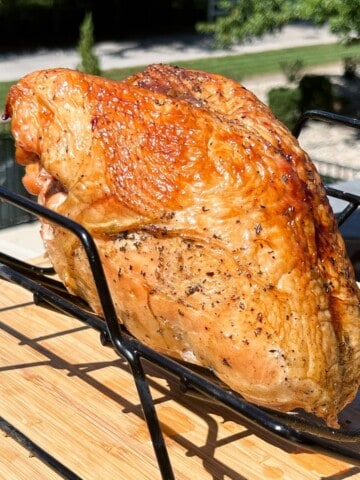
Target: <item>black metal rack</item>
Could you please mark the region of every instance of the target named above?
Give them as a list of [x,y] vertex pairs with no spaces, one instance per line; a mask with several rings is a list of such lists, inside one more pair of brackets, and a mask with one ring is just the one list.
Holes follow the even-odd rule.
[[[245,401],[241,396],[225,387],[211,375],[160,354],[149,348],[129,335],[119,324],[96,246],[92,237],[82,226],[73,221],[47,209],[31,200],[0,187],[0,199],[34,215],[44,218],[65,228],[74,233],[80,239],[87,256],[104,314],[103,319],[90,312],[86,305],[68,293],[60,282],[52,278],[53,270],[32,265],[12,257],[4,253],[0,253],[0,277],[23,287],[32,293],[36,304],[66,313],[98,331],[102,345],[112,347],[130,366],[152,442],[160,473],[162,479],[170,480],[175,478],[145,371],[143,362],[150,362],[173,376],[178,381],[183,392],[201,396],[218,403],[236,413],[242,421],[276,440],[280,438],[292,444],[299,445],[313,451],[320,452],[343,459],[355,465],[360,465],[360,425],[354,425],[347,422],[346,409],[340,417],[341,429],[329,428],[310,415],[300,412],[284,414],[258,407]],[[41,449],[3,419],[0,419],[0,427],[9,435],[16,439],[64,478],[77,479],[77,475]],[[336,123],[360,129],[360,121],[316,110],[303,114],[293,132],[298,136],[306,120],[313,119]],[[338,216],[338,224],[343,224],[360,206],[360,197],[328,187],[328,195],[345,201],[347,205]]]

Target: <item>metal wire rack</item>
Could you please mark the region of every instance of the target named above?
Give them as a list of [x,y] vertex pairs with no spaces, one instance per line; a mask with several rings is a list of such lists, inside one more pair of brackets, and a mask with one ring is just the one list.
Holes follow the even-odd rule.
[[[299,412],[284,414],[258,407],[245,401],[241,396],[225,387],[212,375],[157,353],[128,334],[119,324],[95,242],[87,230],[77,223],[43,207],[31,200],[0,187],[0,199],[33,215],[44,218],[59,225],[75,234],[81,242],[86,253],[104,314],[103,318],[96,316],[78,299],[67,292],[62,284],[52,277],[54,271],[50,268],[38,267],[10,256],[4,252],[0,253],[0,277],[10,282],[16,283],[32,293],[36,304],[68,314],[98,331],[102,345],[112,347],[130,366],[152,442],[160,474],[162,479],[171,480],[175,478],[164,438],[144,368],[144,361],[152,363],[173,376],[179,383],[182,392],[195,396],[199,395],[224,406],[236,413],[245,424],[265,433],[275,440],[282,439],[293,445],[300,445],[314,451],[344,459],[354,465],[360,465],[360,425],[348,422],[346,408],[341,416],[339,429],[329,428],[312,416]],[[59,462],[47,452],[41,449],[4,419],[0,417],[0,427],[11,436],[63,477],[69,479],[79,479],[77,475]],[[360,129],[360,121],[321,111],[315,110],[303,114],[293,132],[297,137],[306,122],[313,119],[347,126]],[[328,195],[346,202],[346,206],[338,215],[338,221],[341,226],[360,206],[360,197],[352,194],[328,187],[327,191]]]

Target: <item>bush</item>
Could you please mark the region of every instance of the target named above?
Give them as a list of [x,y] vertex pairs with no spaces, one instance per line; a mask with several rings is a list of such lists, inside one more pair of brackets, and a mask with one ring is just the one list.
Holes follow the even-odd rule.
[[284,61],[280,62],[280,67],[286,78],[289,83],[297,82],[300,80],[301,76],[301,71],[304,67],[304,63],[302,60],[298,59],[297,60],[291,61]]
[[276,117],[286,125],[291,131],[300,116],[300,103],[301,97],[299,88],[279,87],[269,90],[268,95],[268,103],[270,108]]
[[357,57],[345,57],[344,60],[344,77],[348,79],[354,79],[356,76],[357,69],[359,62],[359,58]]
[[328,111],[333,111],[334,107],[334,96],[331,82],[327,76],[323,75],[310,75],[310,74],[302,77],[299,83],[299,87],[301,96],[301,112],[313,109],[318,109]]
[[2,138],[6,138],[10,137],[11,139],[10,122],[8,121],[4,122],[0,120],[0,141]]

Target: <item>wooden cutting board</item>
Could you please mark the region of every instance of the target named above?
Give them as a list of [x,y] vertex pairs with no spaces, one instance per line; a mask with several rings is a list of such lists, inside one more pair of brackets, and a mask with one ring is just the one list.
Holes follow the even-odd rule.
[[[31,294],[19,287],[0,280],[0,415],[81,478],[88,480],[111,479],[161,479],[147,427],[143,419],[138,397],[127,364],[112,349],[101,346],[97,332],[74,319],[34,305]],[[279,440],[275,443],[244,426],[236,415],[222,407],[188,397],[180,392],[173,379],[151,365],[148,370],[150,384],[176,479],[184,480],[205,479],[226,480],[300,479],[321,480],[360,479],[360,468],[326,456],[291,447]],[[5,434],[0,434],[0,479],[15,479],[30,478],[53,479],[60,477]]]

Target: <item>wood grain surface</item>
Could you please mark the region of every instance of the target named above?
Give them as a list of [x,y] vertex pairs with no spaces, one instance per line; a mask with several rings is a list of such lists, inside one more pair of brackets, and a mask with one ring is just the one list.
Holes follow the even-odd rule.
[[[111,349],[101,346],[97,332],[73,318],[33,305],[32,295],[20,287],[0,280],[0,415],[81,478],[88,480],[111,479],[158,479],[160,475],[150,438],[133,381],[126,362]],[[237,415],[224,408],[183,394],[174,380],[150,364],[146,369],[176,479],[182,480],[207,479],[223,480],[227,479],[242,480],[284,479],[327,480],[360,479],[360,468],[327,456],[308,452],[299,447],[291,447],[281,440],[274,442],[242,424]],[[0,434],[0,479],[38,478],[51,480],[60,477],[8,436]]]

